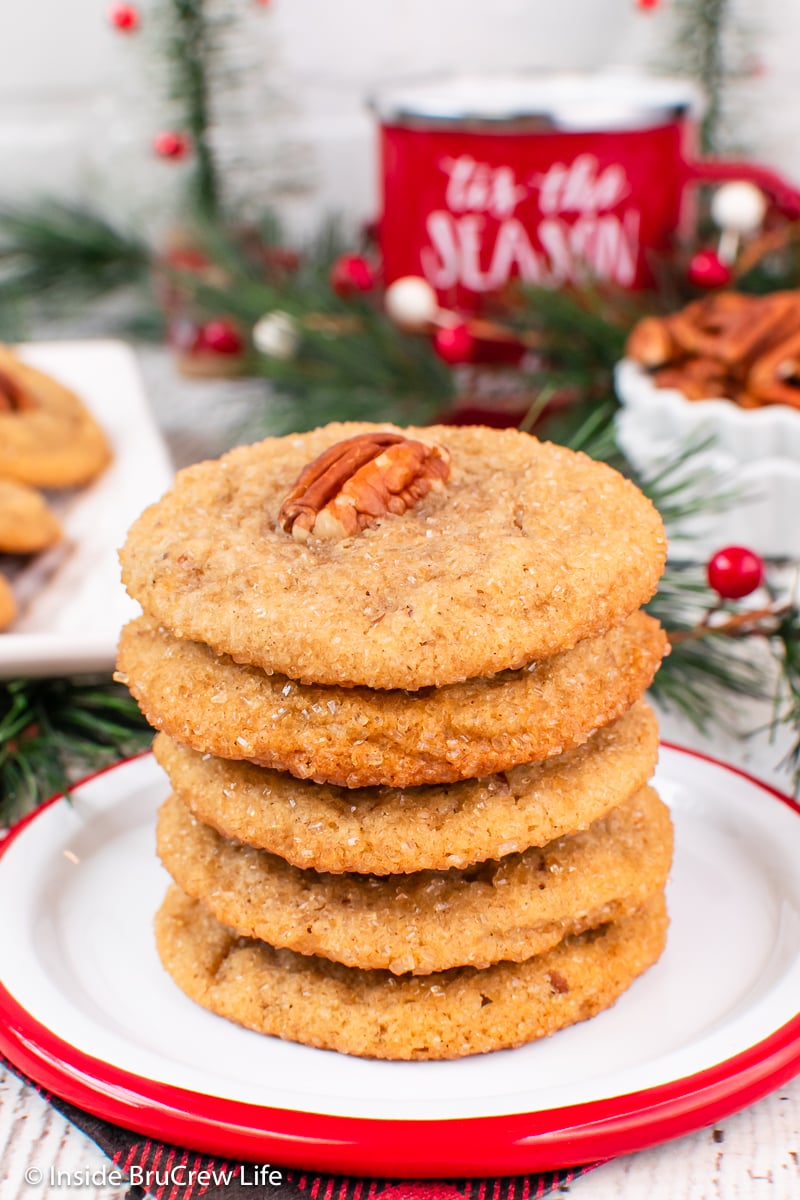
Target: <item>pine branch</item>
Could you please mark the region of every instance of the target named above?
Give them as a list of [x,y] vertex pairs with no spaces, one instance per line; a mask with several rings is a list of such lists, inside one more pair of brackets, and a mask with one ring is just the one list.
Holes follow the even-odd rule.
[[783,615],[772,639],[773,645],[777,650],[781,668],[781,674],[774,701],[774,727],[786,726],[793,732],[794,744],[783,765],[792,772],[796,791],[800,791],[800,608],[793,604]]
[[[780,598],[775,588],[766,581],[769,602],[753,608],[742,608],[720,600],[701,576],[699,567],[668,566],[657,595],[647,608],[667,628],[671,650],[652,686],[653,695],[666,707],[680,710],[702,733],[722,724],[735,728],[736,707],[733,701],[739,695],[766,700],[772,697],[773,719],[770,726],[787,728],[794,733],[794,746],[781,765],[791,771],[795,789],[800,791],[800,612],[795,599]],[[761,642],[772,658],[772,668],[745,652],[745,643]],[[772,682],[777,671],[777,683]]]
[[613,370],[622,355],[626,338],[631,326],[647,310],[641,296],[634,299],[618,290],[597,287],[577,289],[524,289],[519,307],[504,315],[504,325],[528,336],[538,334],[538,352],[533,365],[522,368],[531,383],[567,390],[583,402],[593,402],[613,394]]
[[168,65],[170,98],[180,106],[182,126],[192,139],[193,167],[190,177],[189,201],[192,214],[206,221],[222,220],[223,203],[221,178],[211,142],[213,72],[218,52],[221,17],[213,21],[209,14],[209,0],[163,0],[167,26],[164,49]]
[[8,825],[51,795],[66,791],[81,776],[146,748],[153,736],[128,692],[104,677],[25,679],[0,684],[0,825]]
[[377,313],[362,313],[363,329],[347,336],[304,328],[296,356],[289,361],[260,356],[254,368],[274,385],[275,392],[258,421],[262,433],[301,431],[332,420],[389,421],[400,424],[424,424],[446,413],[454,396],[454,377],[422,339],[387,329],[389,321]]
[[43,198],[27,207],[0,207],[0,294],[38,299],[74,296],[84,299],[97,296],[116,288],[142,282],[151,268],[151,254],[145,242],[136,235],[114,225],[94,210],[53,198]]
[[708,637],[701,646],[694,642],[680,643],[674,646],[658,672],[650,689],[653,696],[666,710],[680,712],[700,732],[706,735],[713,728],[733,728],[737,711],[736,697],[758,698],[767,696],[767,676],[742,652],[734,651],[722,636],[717,639]]
[[741,77],[742,69],[737,59],[741,54],[732,52],[731,43],[738,34],[737,41],[744,41],[741,30],[734,26],[735,13],[729,0],[675,0],[678,15],[673,42],[673,57],[676,70],[694,79],[706,97],[706,109],[701,125],[701,151],[705,154],[717,154],[725,149],[725,89],[729,82]]
[[422,424],[445,413],[454,398],[456,383],[453,372],[435,353],[428,338],[404,333],[384,314],[378,302],[370,298],[342,300],[332,290],[329,283],[330,262],[341,250],[335,229],[329,226],[311,247],[301,254],[299,269],[273,282],[264,273],[264,261],[253,263],[242,249],[217,230],[206,230],[201,245],[218,273],[179,273],[178,284],[193,311],[204,316],[227,315],[250,327],[266,314],[281,310],[296,322],[300,340],[296,353],[288,358],[252,354],[249,373],[269,380],[274,390],[260,415],[249,423],[246,435],[253,437],[300,431],[334,420],[392,421],[401,424]]
[[734,267],[736,290],[762,295],[776,291],[797,289],[800,285],[800,223],[786,222],[755,237],[743,250],[738,257]]
[[739,644],[732,646],[730,630],[715,629],[704,624],[706,614],[717,606],[719,596],[708,587],[703,566],[668,563],[657,593],[645,609],[667,629],[670,642],[670,652],[656,676],[651,689],[653,695],[666,709],[680,712],[703,734],[714,726],[730,722],[735,713],[735,699],[740,696],[765,697],[768,693],[768,679],[766,673]]
[[[645,609],[666,629],[672,646],[651,687],[652,696],[666,709],[680,712],[704,735],[713,727],[733,722],[738,696],[766,697],[769,691],[768,676],[739,643],[733,644],[733,633],[744,632],[754,623],[734,614],[725,629],[713,628],[704,623],[708,614],[716,609],[720,598],[708,585],[703,565],[668,562],[658,590]],[[630,476],[658,508],[670,537],[680,536],[685,522],[701,513],[726,510],[738,501],[738,492],[724,480],[710,477],[705,469],[693,466],[697,455],[708,448],[708,443],[691,442],[648,477],[640,477],[625,458],[614,436],[615,402],[609,401],[589,413],[568,444],[606,462]],[[793,649],[798,661],[797,715],[800,720],[800,635]]]

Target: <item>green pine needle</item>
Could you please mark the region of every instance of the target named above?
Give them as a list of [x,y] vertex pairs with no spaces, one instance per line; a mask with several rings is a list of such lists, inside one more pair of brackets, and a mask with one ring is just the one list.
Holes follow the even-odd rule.
[[[732,727],[738,696],[767,697],[769,693],[768,673],[746,651],[742,643],[710,630],[697,640],[675,641],[654,680],[650,692],[665,709],[681,713],[704,735],[715,727]],[[708,448],[708,443],[693,441],[647,476],[639,476],[624,456],[614,436],[615,403],[611,400],[591,408],[571,434],[569,446],[607,462],[631,477],[660,510],[669,537],[680,536],[687,520],[699,515],[728,510],[742,497],[740,491],[729,480],[716,478],[694,465],[697,456]],[[708,585],[703,565],[668,562],[656,594],[646,608],[670,634],[696,629],[706,613],[718,606],[719,597]],[[794,720],[800,728],[800,617],[796,627],[786,619],[781,647],[774,638],[770,645],[783,669],[789,697],[781,709],[781,720]],[[796,769],[800,778],[800,743],[796,752]]]
[[116,288],[142,282],[150,271],[151,255],[146,243],[136,235],[112,224],[100,214],[88,208],[51,198],[44,198],[24,208],[7,206],[0,208],[0,295],[5,303],[7,297],[60,300],[67,296],[84,300],[95,297]]
[[177,273],[176,278],[193,311],[208,316],[224,314],[252,327],[265,314],[281,311],[296,321],[300,340],[297,350],[289,359],[252,353],[249,372],[268,380],[273,387],[262,411],[249,422],[245,436],[252,438],[302,431],[336,420],[390,421],[401,424],[423,424],[445,413],[454,401],[456,383],[452,370],[437,356],[427,338],[401,332],[371,298],[340,300],[329,284],[330,263],[342,247],[335,226],[331,225],[305,250],[298,271],[274,280],[265,277],[263,262],[253,263],[242,248],[216,230],[198,230],[205,251],[225,277],[221,284],[198,273]]
[[775,726],[787,726],[794,736],[794,744],[783,765],[792,772],[796,791],[800,792],[800,609],[793,605],[783,614],[776,632],[772,640],[781,666],[780,680],[775,698]]
[[9,825],[51,795],[66,791],[79,777],[147,748],[153,735],[126,689],[103,677],[31,679],[0,683],[0,826]]
[[[704,735],[713,727],[730,726],[736,710],[735,699],[740,696],[763,697],[768,695],[768,674],[746,652],[742,644],[709,630],[701,639],[682,641],[676,638],[651,687],[652,694],[666,709],[680,712]],[[719,597],[707,584],[703,566],[668,563],[657,593],[645,608],[672,635],[695,629],[707,613],[718,605]]]
[[223,178],[213,144],[214,100],[221,84],[229,94],[239,81],[236,74],[224,71],[222,62],[227,25],[234,19],[233,14],[212,0],[162,0],[158,14],[161,37],[160,47],[164,60],[166,90],[173,105],[177,128],[188,134],[191,141],[191,157],[189,161],[187,199],[190,218],[219,223],[223,217]]
[[705,109],[701,127],[701,150],[705,153],[719,153],[723,143],[722,130],[724,119],[724,93],[726,85],[741,74],[729,61],[728,49],[731,39],[731,0],[677,0],[677,20],[674,38],[676,69],[695,80],[705,95]]

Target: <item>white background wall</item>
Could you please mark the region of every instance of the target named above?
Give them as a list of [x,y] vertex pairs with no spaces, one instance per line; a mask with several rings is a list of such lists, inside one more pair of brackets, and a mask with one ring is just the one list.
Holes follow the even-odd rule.
[[[365,95],[386,79],[430,72],[532,68],[595,68],[612,64],[675,65],[672,37],[676,0],[663,0],[654,12],[641,12],[632,0],[273,0],[265,8],[253,0],[217,0],[217,9],[238,14],[226,41],[232,89],[220,93],[217,141],[230,171],[231,190],[255,203],[277,199],[296,229],[312,227],[323,211],[340,210],[356,220],[375,214],[374,123],[364,106]],[[111,30],[107,18],[108,0],[0,0],[0,163],[0,200],[22,200],[41,193],[88,199],[129,222],[165,224],[182,167],[155,160],[149,146],[154,133],[172,122],[162,98],[158,57],[154,53],[158,0],[139,0],[144,22],[140,34],[127,37]],[[730,94],[736,115],[732,134],[751,154],[800,179],[800,0],[739,0],[737,20],[743,32],[739,45],[755,74]]]

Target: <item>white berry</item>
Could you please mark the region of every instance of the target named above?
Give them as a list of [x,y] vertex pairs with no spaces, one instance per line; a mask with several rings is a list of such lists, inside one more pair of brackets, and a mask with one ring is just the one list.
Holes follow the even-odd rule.
[[396,280],[386,288],[384,299],[385,309],[390,318],[403,328],[414,330],[419,330],[435,321],[438,311],[438,301],[435,291],[426,280],[418,276],[405,276]]
[[298,346],[300,334],[295,321],[290,314],[277,310],[262,316],[252,329],[253,344],[259,352],[278,359],[289,360],[294,354]]
[[747,235],[756,232],[761,226],[766,212],[767,202],[763,192],[755,185],[746,181],[738,181],[725,184],[717,189],[711,200],[711,216],[718,228],[740,235]]

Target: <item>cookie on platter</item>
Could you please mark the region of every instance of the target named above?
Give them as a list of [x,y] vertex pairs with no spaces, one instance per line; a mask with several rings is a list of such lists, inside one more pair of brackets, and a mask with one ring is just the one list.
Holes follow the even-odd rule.
[[37,487],[62,488],[84,485],[96,477],[108,464],[112,455],[105,434],[77,395],[52,377],[20,360],[8,347],[0,346],[0,477]]
[[0,478],[0,552],[14,554],[30,554],[43,550],[60,540],[62,532],[59,520],[49,507],[43,495],[35,489],[24,484]]

